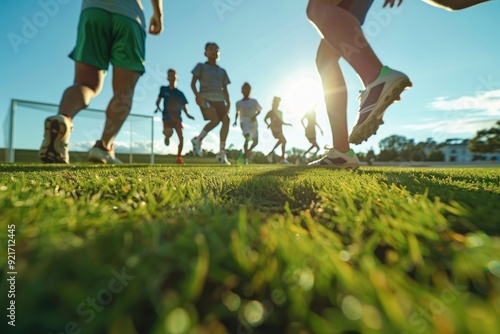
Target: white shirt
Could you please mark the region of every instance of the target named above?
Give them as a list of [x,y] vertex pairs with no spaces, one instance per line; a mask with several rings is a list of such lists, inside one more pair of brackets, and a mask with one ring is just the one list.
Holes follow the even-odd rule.
[[141,0],[83,0],[81,10],[82,11],[88,8],[99,8],[115,14],[119,14],[127,17],[137,22],[145,29],[146,27],[144,12]]
[[255,116],[257,112],[262,110],[262,107],[261,107],[256,99],[251,98],[247,100],[241,100],[236,103],[236,109],[239,113],[240,117],[240,121],[251,120],[251,117]]

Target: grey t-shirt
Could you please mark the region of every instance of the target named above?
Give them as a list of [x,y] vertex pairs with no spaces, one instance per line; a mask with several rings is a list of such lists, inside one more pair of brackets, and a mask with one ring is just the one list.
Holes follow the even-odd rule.
[[82,0],[82,11],[88,8],[98,8],[103,9],[112,13],[119,14],[127,17],[137,22],[145,29],[146,27],[144,12],[141,0]]
[[200,87],[199,91],[201,96],[206,99],[210,101],[224,101],[224,96],[222,90],[224,86],[228,85],[230,81],[227,74],[225,70],[217,65],[211,65],[207,63],[198,63],[194,69],[192,70],[192,74],[196,75],[199,79],[200,83]]

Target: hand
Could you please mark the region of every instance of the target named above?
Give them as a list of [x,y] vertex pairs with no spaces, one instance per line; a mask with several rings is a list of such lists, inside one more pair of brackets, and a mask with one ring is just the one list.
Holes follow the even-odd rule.
[[203,108],[204,106],[204,101],[203,97],[199,94],[197,94],[195,98],[196,100],[197,105]]
[[385,0],[383,7],[385,8],[388,4],[391,8],[393,8],[396,1],[398,1],[397,6],[400,6],[402,4],[403,0]]
[[236,121],[233,123],[233,127],[236,127],[237,126],[237,122]]
[[163,28],[163,20],[161,15],[159,14],[155,14],[151,17],[149,27],[149,33],[153,35],[158,35],[162,32]]
[[157,107],[154,112],[155,114],[160,111],[162,110],[157,106]]

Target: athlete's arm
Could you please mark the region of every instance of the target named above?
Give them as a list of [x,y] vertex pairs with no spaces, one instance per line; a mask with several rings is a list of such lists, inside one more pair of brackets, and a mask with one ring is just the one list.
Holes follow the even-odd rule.
[[153,9],[153,14],[150,20],[149,29],[149,33],[155,35],[156,35],[160,34],[163,29],[163,0],[151,0],[152,5]]

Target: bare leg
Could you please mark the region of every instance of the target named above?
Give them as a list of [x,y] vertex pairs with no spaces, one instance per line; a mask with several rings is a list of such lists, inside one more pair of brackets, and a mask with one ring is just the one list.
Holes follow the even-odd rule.
[[283,137],[282,141],[281,139],[282,149],[282,153],[281,158],[284,159],[285,159],[285,155],[286,145],[287,142],[285,138]]
[[203,129],[203,132],[204,130],[207,134],[209,132],[217,126],[220,122],[218,119],[216,120],[210,120],[209,123],[207,123]]
[[248,151],[249,136],[247,135],[245,135],[244,150],[243,158],[247,158],[247,156],[249,149]]
[[282,141],[278,140],[271,152],[269,154],[275,153],[274,152],[277,148],[280,144],[281,146],[281,142]]
[[250,152],[258,145],[258,141],[257,139],[253,139],[252,145],[251,146],[248,150],[248,152]]
[[106,110],[106,122],[101,139],[102,143],[105,148],[110,149],[113,142],[120,129],[130,112],[132,104],[132,99],[135,87],[141,73],[125,69],[117,68],[113,68],[113,91],[114,95],[111,100]]
[[164,128],[163,133],[166,139],[170,139],[170,137],[171,137],[173,133],[173,129],[169,127],[167,127],[165,123],[166,123],[164,120]]
[[104,79],[105,71],[81,62],[75,62],[75,73],[74,84],[65,90],[59,108],[59,114],[63,114],[72,118],[81,110],[85,108],[90,104],[91,100],[99,94],[102,89]]
[[382,64],[368,43],[361,29],[360,23],[352,14],[336,5],[325,3],[318,0],[310,0],[307,10],[308,17],[315,25],[323,36],[324,40],[338,52],[354,69],[360,77],[365,86],[374,81],[378,76],[382,67]]
[[175,130],[178,136],[179,140],[178,151],[177,156],[180,158],[183,147],[183,133],[182,129],[178,128],[175,128]]
[[340,54],[325,41],[322,40],[319,47],[316,60],[317,67],[322,80],[323,85],[324,97],[330,123],[333,139],[333,146],[338,150],[342,152],[347,152],[350,148],[348,141],[347,112],[347,89],[342,71],[338,62]]
[[312,155],[315,156],[318,154],[318,153],[320,149],[319,145],[316,145],[316,152]]
[[[220,132],[220,142],[225,143],[228,135],[229,129],[230,120],[228,115],[225,115],[221,122],[222,122],[222,124]],[[222,151],[222,148],[221,149]]]
[[304,159],[307,154],[308,153],[316,146],[312,145],[303,155]]

